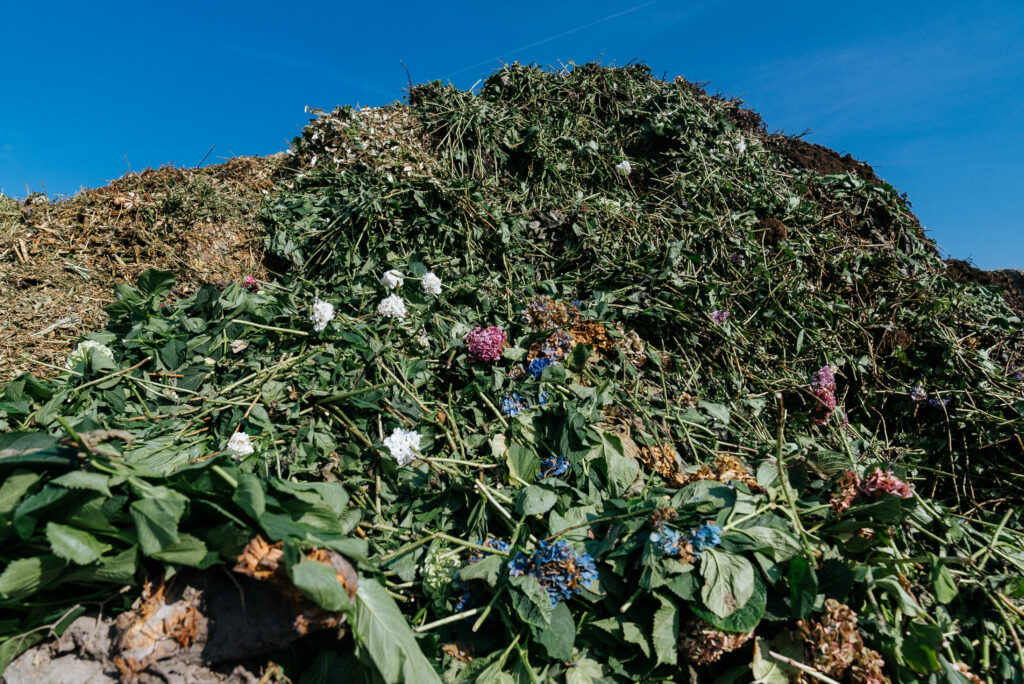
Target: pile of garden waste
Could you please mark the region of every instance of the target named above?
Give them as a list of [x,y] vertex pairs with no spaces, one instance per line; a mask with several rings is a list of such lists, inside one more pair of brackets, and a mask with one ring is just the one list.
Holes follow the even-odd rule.
[[646,67],[581,66],[555,71],[515,64],[497,71],[475,92],[435,82],[411,88],[407,104],[315,111],[259,209],[269,271],[183,293],[173,272],[149,269],[133,285],[118,283],[105,328],[87,334],[65,361],[36,376],[24,372],[0,390],[0,663],[11,682],[45,663],[90,663],[110,681],[172,681],[190,666],[195,681],[393,682],[1004,682],[1024,679],[1024,418],[1024,345],[1020,312],[1008,307],[997,288],[954,282],[903,197],[868,166],[767,130],[754,111],[684,81],[654,79]]

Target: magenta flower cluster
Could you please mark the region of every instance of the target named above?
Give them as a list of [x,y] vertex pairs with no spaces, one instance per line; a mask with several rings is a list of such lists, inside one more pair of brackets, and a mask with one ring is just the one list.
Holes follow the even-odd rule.
[[710,316],[713,322],[717,325],[723,324],[727,321],[731,314],[730,310],[718,310],[710,312]]
[[862,483],[861,489],[865,495],[875,497],[883,493],[891,494],[899,496],[903,498],[911,498],[913,495],[909,485],[897,477],[890,471],[882,471],[879,467],[875,467],[873,471]]
[[810,390],[816,401],[811,418],[812,422],[817,425],[825,425],[835,409],[836,405],[835,391],[836,385],[833,367],[826,365],[814,373],[810,385]]
[[492,362],[497,361],[501,358],[503,349],[507,343],[507,334],[500,328],[491,326],[486,328],[477,327],[465,336],[464,340],[467,344],[469,356],[473,359],[480,362]]
[[251,275],[246,275],[241,285],[253,293],[259,291],[259,285],[255,278]]

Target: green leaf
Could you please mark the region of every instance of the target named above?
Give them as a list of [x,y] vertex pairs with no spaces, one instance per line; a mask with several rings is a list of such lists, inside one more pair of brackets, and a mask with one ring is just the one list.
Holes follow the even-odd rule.
[[257,477],[249,473],[242,473],[238,479],[238,485],[232,496],[232,501],[254,519],[259,520],[263,515],[266,509],[266,499],[263,482]]
[[565,675],[565,680],[566,684],[593,684],[606,681],[604,678],[604,669],[599,662],[583,654],[571,667],[567,668]]
[[662,599],[662,604],[653,617],[651,639],[657,659],[656,664],[664,664],[675,665],[677,661],[677,644],[679,636],[679,617],[678,610],[675,605]]
[[[513,482],[520,480],[527,483],[535,481],[540,470],[540,459],[533,450],[525,446],[517,444],[513,444],[508,447],[506,464]],[[499,447],[503,443],[495,444],[492,440],[492,451]]]
[[102,473],[81,471],[71,471],[52,480],[52,483],[69,489],[86,490],[96,491],[108,497],[112,496],[109,486],[110,477]]
[[324,609],[330,611],[350,610],[351,602],[343,585],[338,581],[337,572],[332,566],[317,561],[305,560],[291,568],[291,575],[294,585],[305,595]]
[[758,625],[765,613],[767,605],[767,593],[764,583],[756,572],[753,576],[753,593],[747,602],[727,617],[722,618],[698,603],[690,604],[691,609],[697,616],[717,629],[732,632],[750,632]]
[[708,549],[703,552],[701,559],[701,573],[705,581],[700,594],[704,605],[715,614],[722,618],[728,617],[738,608],[744,605],[753,594],[755,570],[749,560],[741,556],[713,549]]
[[728,425],[730,420],[730,412],[728,408],[721,404],[712,402],[705,400],[698,401],[698,407],[702,409],[718,422]]
[[523,575],[509,577],[510,590],[513,606],[519,616],[525,623],[538,627],[544,628],[550,625],[552,610],[551,600],[545,589],[531,575]]
[[160,493],[157,497],[133,501],[129,508],[137,529],[139,541],[145,555],[151,555],[179,542],[178,523],[184,512],[187,501],[183,495],[160,487]]
[[818,581],[814,570],[803,556],[795,556],[790,560],[788,577],[790,588],[790,593],[792,616],[795,620],[805,618],[810,614],[814,607],[818,590]]
[[600,443],[593,448],[587,457],[596,459],[596,465],[601,468],[607,480],[609,496],[613,498],[622,497],[629,489],[638,476],[639,467],[635,460],[625,455],[622,441],[619,435],[601,430],[591,430],[598,435]]
[[622,637],[624,642],[633,644],[639,647],[646,657],[650,657],[651,653],[651,647],[649,642],[642,630],[637,624],[630,622],[625,622],[621,624],[622,630]]
[[935,592],[936,600],[943,604],[949,604],[958,594],[958,589],[950,573],[945,565],[935,558],[931,568],[931,578]]
[[0,487],[0,516],[5,515],[15,509],[23,495],[43,477],[39,474],[22,469],[18,469],[8,475]]
[[79,565],[85,565],[96,561],[109,546],[103,544],[92,535],[84,531],[71,527],[53,522],[49,522],[46,526],[46,537],[54,554],[59,557],[73,562]]
[[162,296],[170,292],[176,280],[173,273],[166,271],[162,271],[155,269],[148,269],[139,276],[137,283],[138,289],[144,297],[157,296]]
[[517,502],[517,511],[523,515],[539,515],[545,513],[551,509],[557,500],[557,493],[549,488],[539,485],[531,485],[521,490]]
[[535,639],[543,645],[549,657],[556,660],[569,660],[572,656],[575,637],[575,624],[568,606],[564,603],[559,603],[553,610],[551,616],[550,627],[538,629]]
[[798,673],[795,669],[772,656],[769,651],[775,651],[798,662],[802,662],[804,657],[802,644],[792,640],[783,640],[778,638],[770,644],[760,637],[755,637],[753,660],[751,664],[751,670],[756,684],[787,684],[794,679]]
[[459,579],[464,581],[477,580],[482,581],[493,588],[496,584],[503,564],[503,558],[496,555],[489,555],[481,560],[463,567],[459,569]]
[[789,559],[801,552],[801,546],[799,541],[795,536],[784,530],[766,526],[756,526],[736,531],[750,537],[761,544],[760,549],[777,561],[784,561]]
[[199,567],[207,567],[217,562],[217,555],[211,553],[203,541],[189,534],[180,533],[178,542],[170,545],[157,552],[151,554],[153,558],[165,562],[180,565]]
[[374,580],[360,577],[352,619],[358,642],[366,649],[384,681],[390,684],[406,683],[441,684],[441,680],[421,651],[405,618],[385,589]]
[[43,556],[18,559],[9,563],[0,576],[0,597],[14,599],[24,598],[33,594],[41,588],[50,585],[66,567],[66,563],[58,557],[49,554]]
[[920,674],[927,674],[940,670],[938,655],[942,647],[943,637],[942,630],[937,625],[911,622],[902,641],[900,651],[908,667]]

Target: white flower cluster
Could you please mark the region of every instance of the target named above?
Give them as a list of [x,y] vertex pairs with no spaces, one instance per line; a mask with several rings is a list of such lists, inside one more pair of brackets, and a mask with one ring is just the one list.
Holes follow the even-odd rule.
[[379,302],[377,309],[379,314],[390,318],[404,319],[407,314],[407,310],[403,300],[397,295],[393,294]]
[[735,144],[735,148],[738,154],[742,154],[746,151],[747,147],[746,143],[742,138]]
[[631,174],[632,168],[630,163],[628,160],[624,160],[616,165],[615,168],[617,173],[622,176],[627,176]]
[[334,317],[334,308],[332,304],[323,300],[316,299],[313,308],[311,319],[314,324],[314,329],[317,333],[323,331]]
[[415,431],[406,431],[399,428],[395,428],[391,435],[383,440],[384,446],[388,448],[392,456],[400,466],[405,466],[412,462],[416,457],[416,452],[419,448],[421,437],[419,433]]
[[384,274],[381,278],[381,282],[389,289],[393,290],[403,285],[404,281],[402,275],[398,270],[393,269],[384,273]]
[[251,455],[254,451],[250,436],[244,432],[236,432],[231,436],[225,449],[234,453],[234,457],[237,461],[240,456]]
[[92,349],[112,361],[114,360],[114,354],[108,347],[98,342],[91,340],[84,340],[78,344],[76,348],[70,354],[65,364],[65,368],[69,369],[73,369],[80,363],[87,361],[88,357],[88,350]]
[[421,285],[424,292],[428,294],[439,295],[441,292],[442,283],[440,278],[432,272],[428,272],[422,277]]

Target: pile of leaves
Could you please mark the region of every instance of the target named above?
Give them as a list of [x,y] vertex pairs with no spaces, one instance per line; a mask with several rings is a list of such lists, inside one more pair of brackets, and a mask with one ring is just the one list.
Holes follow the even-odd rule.
[[[741,103],[712,96],[684,81],[655,80],[645,67],[581,66],[559,72],[512,64],[491,76],[477,93],[435,83],[413,88],[406,106],[318,113],[293,146],[292,167],[263,205],[268,252],[289,268],[275,281],[250,280],[175,297],[171,272],[146,271],[135,286],[119,285],[106,330],[92,333],[61,375],[49,382],[24,374],[2,391],[0,578],[0,665],[89,605],[132,602],[117,590],[193,567],[236,566],[254,536],[280,543],[287,576],[303,596],[348,619],[352,635],[290,662],[287,676],[305,681],[429,682],[828,681],[1019,681],[1024,675],[1024,558],[1021,526],[1024,381],[1020,319],[994,289],[953,282],[901,195],[871,174],[822,173],[795,165]],[[316,548],[342,555],[358,569],[358,591],[350,597],[333,569],[309,558]]]

